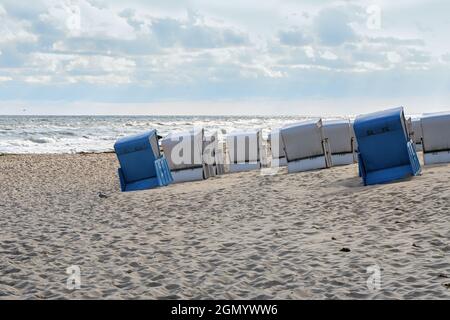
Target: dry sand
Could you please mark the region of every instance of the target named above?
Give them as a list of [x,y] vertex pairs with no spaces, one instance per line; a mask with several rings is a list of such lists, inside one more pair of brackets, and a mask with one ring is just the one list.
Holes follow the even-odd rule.
[[[375,298],[450,299],[450,242],[450,165],[425,167],[422,176],[391,184],[362,187],[355,165],[305,173],[261,176],[259,172],[226,175],[203,182],[187,183],[142,192],[120,193],[116,174],[117,162],[114,154],[86,155],[36,155],[0,156],[0,298],[38,299],[121,298],[278,298],[282,299],[353,298],[370,299]],[[81,269],[81,288],[73,291],[66,288],[66,267],[77,264]],[[372,291],[367,288],[367,268],[374,265],[381,267],[381,289]],[[108,198],[99,197],[98,192],[104,193]],[[342,252],[341,248],[349,248],[351,252]]]

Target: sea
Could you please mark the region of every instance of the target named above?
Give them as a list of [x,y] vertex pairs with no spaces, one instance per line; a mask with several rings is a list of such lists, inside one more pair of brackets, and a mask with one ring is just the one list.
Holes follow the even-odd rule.
[[[118,138],[143,132],[153,129],[157,130],[159,135],[164,136],[171,132],[187,131],[196,128],[204,128],[206,133],[218,132],[222,137],[227,133],[238,130],[257,129],[262,129],[265,139],[273,128],[278,128],[284,125],[310,119],[308,116],[27,116],[0,116],[0,154],[59,153],[96,153],[113,151],[113,145]],[[349,118],[347,117],[332,117],[330,119]]]

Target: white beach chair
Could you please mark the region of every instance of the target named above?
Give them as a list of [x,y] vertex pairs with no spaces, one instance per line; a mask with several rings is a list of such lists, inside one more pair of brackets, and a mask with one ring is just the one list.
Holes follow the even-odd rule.
[[203,152],[204,130],[200,130],[194,130],[187,132],[172,133],[161,140],[162,149],[166,157],[175,183],[181,182],[194,181],[206,179],[210,176],[211,166],[203,160]]
[[284,149],[284,145],[283,145],[280,133],[280,128],[276,128],[271,131],[268,136],[268,146],[270,150],[271,160],[271,166],[287,166],[287,162]]
[[220,168],[218,167],[224,164],[222,163],[218,157],[219,150],[218,135],[219,134],[215,133],[210,135],[205,135],[203,141],[203,159],[205,164],[207,164],[206,173],[208,177],[213,177],[219,174]]
[[331,161],[333,166],[346,165],[352,164],[357,162],[357,159],[355,149],[355,140],[354,133],[352,136],[352,127],[349,120],[334,120],[332,121],[324,121],[323,126],[324,134],[328,141],[330,147],[331,155]]
[[[350,119],[350,126],[351,136],[353,140],[354,144],[354,148],[356,152],[358,149],[358,141],[357,141],[353,125],[354,123],[354,119]],[[357,160],[357,155],[356,157],[356,162]]]
[[262,134],[261,130],[249,130],[251,131],[232,132],[226,136],[226,146],[229,163],[229,171],[230,173],[254,170],[260,169],[261,167]]
[[419,118],[413,118],[412,121],[412,130],[413,134],[412,137],[415,144],[415,147],[417,151],[422,151],[422,139],[423,137],[421,123],[421,119]]
[[226,173],[227,173],[226,163],[225,152],[219,145],[218,149],[217,149],[215,154],[216,162],[216,175],[222,175]]
[[282,140],[284,145],[284,149],[287,161],[288,173],[297,172],[331,167],[332,163],[329,145],[323,131],[322,120],[318,119],[319,120],[312,120],[294,124],[285,127],[280,130]]
[[450,161],[450,111],[448,112],[430,114],[425,114],[421,119],[422,137],[422,141],[424,164],[449,163]]

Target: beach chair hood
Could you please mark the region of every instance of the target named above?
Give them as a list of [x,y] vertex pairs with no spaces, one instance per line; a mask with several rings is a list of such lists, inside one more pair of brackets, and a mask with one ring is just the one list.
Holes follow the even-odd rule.
[[450,150],[450,112],[445,113],[427,114],[421,118],[421,125],[423,136],[424,152],[433,152]]
[[228,151],[230,158],[231,163],[235,163],[256,162],[260,161],[261,135],[261,130],[249,130],[247,131],[241,131],[233,132],[227,135],[226,139]]
[[180,170],[198,168],[202,167],[202,156],[203,148],[204,130],[202,129],[185,132],[175,133],[170,134],[161,140],[161,145],[171,170]]
[[316,120],[306,121],[303,122],[292,124],[281,129],[282,142],[284,147],[286,157],[288,161],[293,161],[323,155],[324,151],[322,142],[324,138],[321,119]]
[[323,121],[324,136],[328,139],[330,146],[331,154],[352,153],[353,151],[352,134],[351,130],[350,121],[346,120],[336,120],[332,121]]
[[427,164],[450,163],[450,112],[441,112],[443,113],[429,114],[424,115],[421,120],[422,136],[422,140],[424,163]]

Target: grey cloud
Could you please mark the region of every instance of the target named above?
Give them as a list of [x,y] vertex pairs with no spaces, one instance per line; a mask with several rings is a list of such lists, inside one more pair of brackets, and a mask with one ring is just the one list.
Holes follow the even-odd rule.
[[314,19],[314,29],[319,39],[321,44],[331,46],[338,46],[344,43],[354,41],[357,39],[357,35],[349,24],[350,20],[346,13],[342,10],[337,8],[327,8],[320,11],[318,15]]
[[278,32],[278,36],[280,43],[284,45],[295,46],[303,46],[308,44],[311,43],[312,39],[304,34],[301,30],[296,29],[292,29],[294,30],[280,31]]
[[0,68],[17,68],[21,67],[24,63],[26,59],[26,56],[21,52],[17,49],[16,45],[12,44],[8,44],[0,46]]
[[28,1],[6,0],[2,0],[0,4],[6,11],[9,16],[19,19],[33,20],[41,14],[47,10],[45,4],[40,1]]

